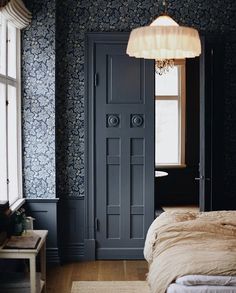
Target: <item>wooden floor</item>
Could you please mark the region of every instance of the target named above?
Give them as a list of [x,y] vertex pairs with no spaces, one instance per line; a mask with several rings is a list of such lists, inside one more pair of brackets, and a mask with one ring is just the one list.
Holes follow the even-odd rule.
[[[122,261],[105,261],[83,262],[79,262],[67,264],[59,266],[51,267],[47,269],[47,293],[70,293],[71,287],[73,281],[97,281],[101,280],[106,281],[112,281],[110,280],[119,281],[128,280],[132,281],[139,280],[146,280],[146,274],[148,271],[148,266],[146,261],[132,261],[124,260]],[[200,209],[196,206],[166,206],[162,208],[166,211],[173,211],[180,210],[185,211],[187,210],[196,212]]]
[[73,281],[96,281],[103,280],[112,281],[110,280],[119,281],[128,280],[132,281],[139,280],[145,280],[147,271],[148,271],[148,266],[146,261],[133,261],[124,260],[120,261],[105,261],[83,262],[79,262],[67,264],[60,266],[51,267],[47,269],[47,293],[70,293],[71,287]]

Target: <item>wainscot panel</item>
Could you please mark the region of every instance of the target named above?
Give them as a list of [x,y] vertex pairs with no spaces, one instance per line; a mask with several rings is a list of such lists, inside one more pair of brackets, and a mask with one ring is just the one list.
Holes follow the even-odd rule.
[[84,239],[85,237],[84,232],[85,220],[84,213],[85,209],[84,208],[84,197],[79,197],[73,198],[60,199],[59,205],[58,230],[59,236],[60,258],[62,262],[81,260],[85,259],[84,258]]
[[57,209],[58,199],[26,199],[26,207],[27,215],[31,216],[35,218],[34,225],[34,229],[48,230],[47,245],[46,243],[47,251],[47,263],[59,263],[58,237],[57,236]]

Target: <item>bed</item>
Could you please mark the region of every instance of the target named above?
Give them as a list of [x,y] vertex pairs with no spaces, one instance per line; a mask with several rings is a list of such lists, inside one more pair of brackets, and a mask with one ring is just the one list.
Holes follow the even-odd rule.
[[219,292],[224,293],[236,293],[236,211],[220,211],[200,213],[179,211],[177,212],[165,212],[155,219],[148,231],[145,243],[144,251],[144,255],[149,264],[149,271],[147,277],[148,284],[152,293],[206,293],[215,293]]

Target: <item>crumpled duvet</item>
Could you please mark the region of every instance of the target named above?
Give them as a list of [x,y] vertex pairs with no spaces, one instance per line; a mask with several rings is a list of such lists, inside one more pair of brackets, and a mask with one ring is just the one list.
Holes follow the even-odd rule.
[[152,293],[165,293],[169,285],[179,277],[187,275],[199,274],[204,275],[229,275],[236,276],[236,211],[221,211],[198,213],[177,211],[179,212],[164,212],[153,222],[148,231],[145,243],[144,251],[144,255],[149,264],[149,272],[147,278]]

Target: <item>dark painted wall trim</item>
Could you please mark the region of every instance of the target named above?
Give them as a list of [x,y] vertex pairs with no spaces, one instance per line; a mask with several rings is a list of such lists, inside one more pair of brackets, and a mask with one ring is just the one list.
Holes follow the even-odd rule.
[[143,260],[144,258],[143,252],[143,248],[130,249],[126,248],[125,249],[121,248],[118,249],[114,248],[104,248],[106,249],[101,249],[98,251],[97,252],[97,259],[121,259],[123,258],[129,260],[136,260],[140,259]]
[[63,246],[61,249],[64,252],[60,254],[60,259],[62,264],[68,262],[81,261],[85,260],[84,255],[84,244],[82,243],[68,243],[68,244]]
[[60,199],[58,207],[58,230],[59,248],[60,258],[61,262],[73,261],[84,260],[84,237],[85,239],[84,232],[84,197],[70,198],[72,197],[66,197]]
[[96,256],[95,254],[96,244],[96,240],[94,239],[85,239],[84,244],[84,259],[88,261],[91,260],[89,261],[95,260]]
[[59,200],[58,198],[26,198],[26,202],[29,203],[55,203],[57,204]]
[[26,199],[26,208],[27,214],[35,218],[34,225],[34,229],[48,230],[48,235],[46,244],[47,250],[47,263],[60,263],[59,254],[58,244],[57,229],[57,209],[58,199]]

